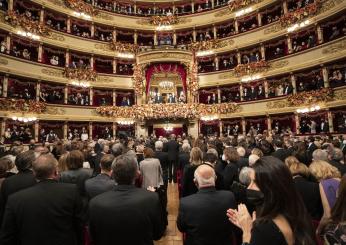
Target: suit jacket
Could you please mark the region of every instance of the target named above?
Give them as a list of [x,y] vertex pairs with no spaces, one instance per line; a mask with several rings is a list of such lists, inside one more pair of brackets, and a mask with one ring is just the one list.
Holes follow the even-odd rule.
[[227,190],[230,190],[230,188],[234,181],[238,181],[239,177],[240,168],[237,162],[229,162],[225,167],[223,173],[224,184],[224,188]]
[[108,191],[113,189],[115,186],[115,181],[110,178],[107,174],[100,174],[92,178],[85,181],[85,188],[88,198],[90,199],[100,194]]
[[183,170],[185,166],[189,164],[189,161],[190,157],[189,153],[183,152],[181,152],[178,157],[178,168],[182,170]]
[[9,197],[4,217],[0,238],[0,244],[5,245],[21,244],[22,245],[43,245],[47,244],[54,245],[73,245],[82,244],[83,225],[85,218],[85,209],[82,208],[82,201],[75,185],[60,183],[54,180],[44,180],[36,184],[36,185],[18,192]]
[[168,160],[171,161],[177,161],[178,157],[179,149],[179,145],[175,140],[171,140],[166,143],[166,148],[168,155]]
[[73,170],[69,170],[61,172],[60,181],[61,182],[65,183],[69,183],[76,184],[80,193],[82,196],[86,196],[85,187],[85,181],[90,178],[92,177],[92,170],[90,169],[79,168],[81,169]]
[[189,164],[187,165],[185,165],[183,173],[182,184],[182,195],[183,197],[188,196],[197,192],[198,190],[193,180],[194,180],[194,173],[198,166]]
[[158,160],[159,159],[162,170],[162,177],[165,184],[169,183],[168,182],[168,163],[169,165],[168,158],[168,153],[166,152],[159,151],[155,151],[155,156]]
[[312,160],[312,156],[313,152],[317,149],[317,147],[313,142],[309,147],[308,145],[307,152],[309,163],[310,164]]
[[153,240],[159,240],[163,234],[164,228],[159,199],[157,193],[153,193],[143,189],[125,185],[119,185],[113,190],[97,196],[90,201],[89,205],[90,227],[90,233],[96,245],[107,245],[111,244],[126,245],[132,244],[141,245],[153,245]]
[[186,233],[185,245],[227,245],[232,244],[232,233],[233,227],[225,214],[229,208],[235,209],[236,205],[235,199],[233,193],[228,191],[216,191],[215,187],[208,187],[206,188],[201,188],[197,193],[181,199],[180,201],[179,212],[177,220],[177,225],[179,230]]
[[2,218],[4,213],[7,200],[10,195],[16,192],[21,190],[32,186],[36,184],[37,182],[31,170],[25,170],[4,180],[1,186],[0,201],[0,226],[1,224]]
[[279,159],[284,162],[287,157],[291,155],[290,154],[288,150],[280,148],[281,149],[277,149],[274,153],[273,151],[272,156],[273,156]]
[[321,127],[320,125],[321,128],[321,132],[328,133],[329,131],[329,126],[328,122],[324,122],[324,123],[323,127],[321,123]]

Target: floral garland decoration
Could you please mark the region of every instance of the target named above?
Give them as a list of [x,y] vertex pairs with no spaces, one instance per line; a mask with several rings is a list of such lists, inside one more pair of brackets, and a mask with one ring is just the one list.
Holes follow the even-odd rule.
[[157,119],[172,118],[170,119],[185,118],[191,119],[198,118],[208,115],[221,114],[233,113],[240,110],[239,104],[231,103],[225,103],[209,105],[193,103],[181,104],[173,103],[175,104],[151,104],[135,105],[131,107],[104,106],[96,108],[96,112],[103,116],[118,118],[132,118],[140,120],[149,119]]
[[262,1],[263,0],[232,0],[234,1],[229,1],[228,3],[228,7],[230,11],[235,11],[248,6],[248,5],[258,3]]
[[281,15],[280,22],[281,26],[285,28],[290,26],[309,17],[315,16],[318,12],[319,8],[320,9],[322,1],[320,0],[315,0],[315,2],[307,5],[305,7],[297,9],[297,10],[290,12],[287,13],[282,16]]
[[193,51],[201,51],[215,49],[219,47],[220,45],[220,41],[217,39],[213,39],[211,40],[201,41],[192,43],[188,45],[188,48]]
[[190,78],[189,80],[189,84],[188,88],[192,95],[197,96],[198,94],[199,87],[198,76],[198,67],[197,62],[194,61],[191,66],[192,67],[188,69],[188,74]]
[[113,40],[113,41],[110,42],[110,49],[117,52],[121,52],[125,53],[126,52],[133,53],[137,53],[139,49],[139,46],[135,44],[119,42],[117,42]]
[[238,76],[253,75],[253,74],[265,71],[269,69],[269,67],[270,67],[268,62],[264,60],[260,60],[260,61],[247,64],[240,64],[236,66],[234,71],[237,77]]
[[98,11],[91,5],[86,3],[85,1],[81,0],[65,0],[65,4],[70,8],[76,11],[81,12],[87,14],[91,16],[97,15]]
[[5,17],[5,21],[7,21],[11,26],[15,27],[19,26],[24,30],[33,34],[35,34],[43,36],[47,36],[51,33],[49,33],[49,29],[38,21],[35,21],[29,18],[24,14],[18,14],[14,11],[10,11]]
[[91,81],[95,82],[97,79],[97,73],[93,70],[90,68],[70,68],[66,67],[63,72],[63,74],[66,78],[76,80],[80,80],[80,81],[84,80],[87,81]]
[[34,113],[42,113],[47,110],[46,103],[32,100],[16,99],[0,98],[0,110],[7,111],[18,111]]
[[136,95],[142,95],[143,93],[143,82],[144,78],[143,67],[141,65],[137,64],[133,66],[133,78],[132,76],[133,85],[135,92]]
[[165,25],[165,26],[170,25],[178,24],[179,22],[179,18],[175,15],[168,15],[166,16],[151,16],[149,20],[149,24],[154,25],[160,26]]
[[287,100],[289,106],[294,106],[309,105],[318,103],[322,102],[326,102],[330,101],[334,98],[334,94],[332,89],[330,88],[321,88],[323,89],[304,92],[302,92],[288,96]]

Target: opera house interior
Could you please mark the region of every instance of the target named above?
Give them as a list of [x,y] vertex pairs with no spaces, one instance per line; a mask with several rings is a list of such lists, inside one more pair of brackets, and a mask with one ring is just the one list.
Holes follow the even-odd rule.
[[[114,179],[121,182],[119,166],[130,160],[118,158],[115,152],[119,143],[124,149],[131,149],[136,154],[141,174],[136,180],[136,185],[158,192],[165,224],[162,231],[155,230],[143,235],[143,240],[124,240],[120,233],[119,244],[205,244],[346,244],[346,226],[342,227],[344,236],[340,241],[331,243],[330,237],[315,232],[327,229],[323,218],[346,222],[346,210],[342,219],[337,220],[332,208],[342,208],[342,204],[325,206],[330,193],[319,194],[318,187],[324,188],[321,178],[314,176],[321,207],[319,215],[306,208],[313,221],[313,242],[309,242],[308,234],[295,234],[296,230],[303,229],[305,224],[293,221],[288,213],[284,223],[290,223],[294,239],[283,232],[279,220],[272,223],[284,234],[281,242],[266,243],[263,237],[268,226],[259,231],[253,228],[250,234],[239,214],[244,211],[242,207],[229,207],[232,211],[222,210],[225,221],[217,221],[218,213],[210,217],[210,234],[204,231],[208,225],[189,208],[188,202],[196,201],[196,207],[202,199],[184,199],[188,195],[200,195],[203,183],[210,183],[203,176],[211,171],[205,167],[186,168],[180,158],[180,152],[187,152],[186,165],[202,165],[197,163],[214,161],[208,150],[216,148],[215,186],[222,182],[222,190],[231,189],[234,194],[236,205],[247,201],[240,193],[253,184],[263,192],[267,183],[261,183],[260,172],[275,171],[266,165],[273,154],[291,170],[288,159],[293,157],[308,170],[312,177],[315,173],[313,165],[330,160],[340,151],[342,156],[334,166],[341,174],[330,179],[337,179],[340,192],[346,202],[345,172],[346,136],[346,0],[5,0],[0,0],[0,157],[16,156],[15,165],[20,155],[33,150],[37,154],[33,169],[35,175],[48,170],[40,166],[40,158],[45,159],[43,152],[51,152],[57,161],[62,155],[67,157],[67,166],[60,171],[72,171],[74,151],[82,152],[84,168],[93,169],[92,177],[103,172],[102,155],[116,155],[111,167]],[[10,238],[16,215],[22,215],[15,201],[25,195],[5,199],[5,184],[0,188],[0,244],[40,244],[31,236],[16,228],[23,237]],[[107,221],[101,222],[93,211],[83,227],[83,241],[68,239],[55,244],[110,244],[116,242],[116,236],[104,240]],[[166,167],[159,156],[162,171],[157,184],[153,173],[146,173],[145,161],[149,161],[159,149],[168,155]],[[233,153],[244,159],[232,180],[226,167]],[[244,168],[256,175],[243,188],[235,189],[234,182],[241,181],[241,174],[246,175]],[[96,196],[88,209],[106,209]],[[230,242],[225,242],[223,225],[232,227]],[[275,217],[262,209],[257,216],[259,220]],[[304,142],[306,158],[300,156],[299,144]],[[73,183],[72,176],[60,174],[66,183]],[[7,180],[0,165],[0,185]],[[259,159],[253,160],[253,149],[260,149]],[[284,149],[286,155],[275,155],[278,149]],[[153,222],[141,224],[139,217],[137,225],[149,227]],[[264,193],[264,204],[273,192]],[[179,150],[175,152],[172,141],[176,142]],[[88,192],[87,184],[83,183],[83,192]],[[311,144],[317,145],[315,150],[310,150]],[[135,227],[130,234],[141,228]],[[227,196],[219,194],[221,200]],[[335,197],[333,203],[341,201]],[[190,228],[197,223],[198,228]]]

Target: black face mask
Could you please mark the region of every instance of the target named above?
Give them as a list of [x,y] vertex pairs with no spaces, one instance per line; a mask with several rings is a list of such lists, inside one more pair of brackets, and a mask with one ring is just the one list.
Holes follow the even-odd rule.
[[263,204],[264,200],[264,194],[260,191],[248,189],[246,191],[246,199],[248,203],[249,204],[255,206],[261,206]]

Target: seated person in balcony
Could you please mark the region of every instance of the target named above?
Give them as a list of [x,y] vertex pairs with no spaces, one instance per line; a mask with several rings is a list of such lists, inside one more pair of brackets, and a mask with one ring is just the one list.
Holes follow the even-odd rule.
[[310,128],[309,127],[306,121],[307,120],[303,120],[300,125],[300,133],[303,134],[308,133]]
[[283,85],[281,84],[280,83],[276,90],[276,95],[278,96],[282,96],[284,91]]
[[171,103],[176,103],[176,99],[174,94],[169,94],[168,101],[166,102]]
[[243,90],[243,97],[244,101],[246,101],[250,100],[250,94],[247,88],[245,87]]
[[124,96],[122,99],[121,106],[131,106],[131,103],[128,97]]
[[197,13],[198,12],[204,11],[203,10],[202,8],[201,5],[198,5]]
[[275,88],[272,86],[270,86],[269,89],[268,96],[271,97],[275,97]]
[[260,123],[257,123],[255,129],[257,134],[261,134],[263,131],[263,130]]
[[343,84],[343,77],[341,72],[339,71],[341,70],[336,70],[332,72],[334,73],[333,74],[332,77],[329,78],[330,82],[334,83],[335,85],[339,86]]
[[218,103],[217,98],[215,93],[213,93],[212,96],[208,95],[207,100],[207,104],[214,104]]
[[57,134],[52,130],[50,130],[49,134],[46,135],[46,137],[45,141],[51,143],[55,142],[58,138]]
[[15,57],[18,57],[20,55],[20,51],[18,50],[16,46],[13,46],[12,51]]
[[[257,62],[258,61],[257,58],[257,54],[255,55],[254,53],[250,53],[250,55],[249,62],[252,63],[253,62]],[[259,58],[259,55],[258,56]]]
[[306,88],[305,87],[303,83],[304,82],[300,82],[298,87],[297,88],[297,92],[301,92],[305,91]]
[[236,124],[233,128],[233,135],[238,135],[240,131],[240,128],[238,124]]
[[322,78],[318,73],[313,80],[312,82],[312,86],[313,84],[312,90],[316,89],[318,90],[324,88],[324,82]]
[[24,90],[23,99],[27,100],[31,99],[31,94],[27,91],[29,90],[25,88]]
[[269,15],[267,17],[267,22],[268,24],[272,23],[272,17],[273,16]]
[[301,44],[300,46],[297,42],[298,41],[294,41],[293,44],[293,51],[296,52],[301,51],[303,49]]
[[323,118],[321,118],[321,122],[319,126],[320,132],[324,133],[328,133],[329,131],[329,125],[328,121]]
[[312,134],[316,134],[316,130],[317,124],[315,120],[311,119],[310,124],[308,124],[309,130],[310,128],[310,133]]
[[78,131],[78,129],[74,129],[73,134],[73,135],[72,139],[76,139],[79,140],[80,139],[80,135]]
[[0,51],[1,53],[5,53],[7,49],[7,46],[6,41],[2,41],[0,47]]
[[59,64],[59,57],[54,55],[53,55],[50,60],[50,64],[56,66],[60,65]]
[[79,59],[78,63],[76,64],[77,68],[85,68],[86,66],[86,65],[82,59]]
[[253,23],[250,28],[250,30],[257,28],[257,24],[255,23]]
[[309,37],[307,43],[306,48],[310,48],[316,46],[316,39],[314,35],[309,35]]
[[30,60],[31,54],[28,50],[29,49],[24,49],[22,54],[23,58]]
[[290,82],[286,82],[285,85],[284,91],[284,95],[289,95],[293,93],[293,87],[291,83]]
[[243,55],[242,60],[242,64],[249,64],[250,62],[250,60],[248,56],[247,55]]
[[257,97],[258,99],[262,99],[265,98],[265,93],[264,89],[262,85],[259,85],[257,93]]
[[40,101],[45,102],[47,102],[48,94],[44,89],[41,89],[40,93],[39,94]]
[[340,31],[337,26],[333,26],[335,27],[332,27],[332,33],[330,37],[329,36],[329,40],[332,40],[339,37],[340,33]]
[[254,86],[251,86],[249,94],[249,99],[252,100],[256,100],[257,98],[257,92]]
[[281,131],[281,127],[279,123],[280,122],[277,122],[275,123],[273,128],[276,134],[279,134]]
[[227,59],[224,59],[223,62],[223,68],[227,69],[225,68],[227,68],[229,63],[228,63]]
[[221,98],[221,103],[227,103],[227,99],[225,95],[222,95]]
[[106,100],[103,96],[100,100],[100,105],[102,106],[106,106],[107,104]]
[[205,36],[206,41],[207,40],[211,40],[211,37],[209,31],[206,31]]

